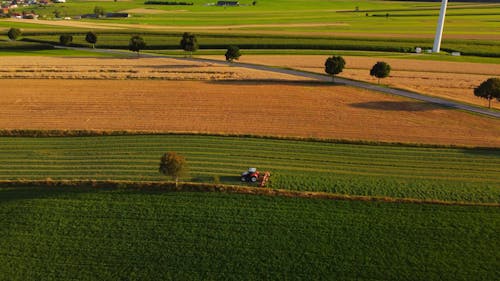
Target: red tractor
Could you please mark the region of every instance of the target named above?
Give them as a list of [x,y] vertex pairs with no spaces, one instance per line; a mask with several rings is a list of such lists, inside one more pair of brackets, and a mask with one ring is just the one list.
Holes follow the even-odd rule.
[[270,176],[270,172],[265,172],[263,173],[259,171],[258,172],[256,168],[249,168],[247,171],[242,173],[241,176],[241,180],[242,182],[246,182],[255,183],[259,181],[259,186],[264,187]]

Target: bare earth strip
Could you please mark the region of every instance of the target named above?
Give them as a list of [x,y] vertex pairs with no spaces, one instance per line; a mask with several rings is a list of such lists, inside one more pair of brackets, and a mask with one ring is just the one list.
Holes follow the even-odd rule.
[[[491,77],[500,77],[500,65],[495,64],[431,61],[385,58],[369,57],[356,57],[346,56],[346,69],[338,76],[352,79],[375,83],[377,79],[369,75],[369,70],[378,61],[384,61],[390,64],[392,68],[390,77],[383,79],[382,83],[392,87],[400,88],[472,104],[483,106],[487,106],[487,101],[473,96],[473,89],[485,80]],[[324,74],[324,62],[327,56],[302,55],[247,55],[240,58],[240,62],[286,67]],[[492,107],[500,109],[500,102],[492,102]],[[220,59],[220,57],[206,56],[212,59]]]
[[348,87],[309,83],[285,83],[231,82],[111,80],[13,80],[4,82],[0,96],[0,129],[73,129],[169,131],[250,134],[400,142],[483,146],[500,147],[500,120],[472,115],[420,102]]

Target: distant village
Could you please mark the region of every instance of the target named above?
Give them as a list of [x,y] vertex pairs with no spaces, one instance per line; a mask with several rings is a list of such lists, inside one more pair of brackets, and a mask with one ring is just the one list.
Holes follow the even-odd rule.
[[[25,11],[19,12],[15,11],[15,9],[25,7],[29,7],[35,5],[41,6],[46,5],[51,5],[61,3],[66,3],[66,0],[10,0],[8,1],[1,1],[0,17],[7,17],[21,19],[38,19],[39,15],[33,10],[29,11],[23,10]],[[102,15],[98,15],[93,13],[80,15],[79,16],[65,17],[61,18],[67,20],[71,19],[94,18],[102,17],[109,18],[123,18],[130,17],[129,13],[112,12]],[[215,3],[209,3],[205,5],[209,6],[243,6],[237,1],[218,1]],[[162,1],[153,1],[161,5]],[[163,2],[166,3],[179,3],[177,2]],[[255,5],[257,1],[253,1],[253,5]],[[60,18],[57,15],[56,18]]]
[[38,19],[39,15],[38,15],[33,11],[29,12],[24,10],[22,13],[18,12],[13,12],[14,9],[36,5],[50,5],[56,3],[64,3],[67,1],[65,0],[13,0],[11,1],[2,1],[1,3],[0,16],[4,17],[8,17],[22,19]]

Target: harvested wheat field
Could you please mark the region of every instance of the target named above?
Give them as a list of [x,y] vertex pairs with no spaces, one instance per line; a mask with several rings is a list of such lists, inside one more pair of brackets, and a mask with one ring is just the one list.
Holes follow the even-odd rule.
[[439,144],[449,144],[500,147],[500,120],[483,117],[439,107],[434,105],[348,87],[317,83],[277,82],[166,81],[118,80],[38,80],[34,79],[18,80],[13,79],[4,83],[0,96],[0,127],[6,129],[85,129],[108,130],[137,130],[224,133],[270,135],[382,141]]
[[232,66],[226,66],[218,64],[183,60],[168,58],[81,58],[12,56],[13,57],[2,57],[0,64],[0,79],[103,79],[110,80],[139,79],[162,80],[284,80],[308,80],[304,78],[283,74],[265,72]]
[[[346,69],[338,76],[353,79],[377,83],[377,79],[369,75],[369,70],[378,61],[384,61],[390,64],[392,68],[390,77],[383,79],[381,83],[391,86],[458,101],[487,107],[487,100],[473,96],[473,89],[485,80],[491,77],[500,77],[500,64],[491,64],[456,62],[429,61],[402,59],[346,56]],[[294,55],[282,55],[278,56],[272,55],[247,55],[240,58],[241,62],[287,67],[320,73],[324,73],[324,62],[328,56]],[[491,106],[500,110],[500,102],[493,101]]]

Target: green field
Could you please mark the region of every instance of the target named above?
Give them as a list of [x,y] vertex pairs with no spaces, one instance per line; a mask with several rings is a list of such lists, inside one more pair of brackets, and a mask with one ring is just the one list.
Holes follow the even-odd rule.
[[[277,27],[241,27],[241,29],[259,31],[268,30],[306,32],[329,32],[333,30],[337,32],[379,32],[409,34],[430,34],[434,32],[440,3],[383,1],[333,1],[311,0],[263,0],[257,1],[257,5],[252,6],[250,0],[241,0],[241,7],[228,7],[206,6],[211,1],[199,0],[191,0],[195,5],[185,6],[144,5],[142,0],[109,2],[80,0],[72,0],[67,3],[38,7],[27,7],[19,10],[34,10],[44,18],[53,18],[56,10],[63,16],[72,16],[93,13],[95,6],[100,6],[109,12],[116,12],[137,8],[146,8],[158,11],[166,11],[162,14],[132,13],[132,17],[124,19],[109,19],[89,20],[93,22],[116,23],[129,23],[143,25],[199,26],[216,25],[321,23],[339,23],[334,26],[320,26],[313,29],[299,26]],[[472,3],[450,3],[448,16],[450,24],[446,30],[451,34],[496,34],[495,30],[499,25],[497,20],[500,13],[500,5],[476,6],[466,7]]]
[[[194,6],[143,5],[143,1],[136,0],[120,2],[104,1],[73,0],[66,3],[39,7],[34,6],[17,9],[19,11],[34,11],[46,20],[15,22],[0,19],[0,29],[5,31],[12,26],[24,29],[26,39],[57,43],[60,33],[75,33],[75,46],[89,46],[84,40],[83,34],[92,29],[99,33],[97,47],[127,49],[131,33],[138,33],[144,36],[148,49],[162,50],[179,49],[180,34],[186,31],[195,32],[198,36],[201,49],[225,49],[229,45],[238,45],[241,49],[322,50],[348,50],[410,52],[416,47],[427,49],[431,48],[440,4],[431,2],[383,1],[262,0],[252,7],[252,1],[239,1],[242,5],[238,7],[227,7],[207,6],[206,0],[194,0]],[[496,57],[500,56],[499,18],[500,14],[500,4],[457,3],[449,3],[445,33],[442,49],[447,52],[458,51],[465,55]],[[140,8],[139,12],[132,12],[130,18],[114,19],[89,19],[52,22],[56,10],[62,17],[93,13],[94,6],[101,6],[108,12],[117,12]],[[89,25],[65,26],[64,22],[75,22]],[[142,12],[148,10],[161,13],[153,14]],[[221,27],[231,27],[228,31]],[[58,24],[50,27],[51,23]]]
[[318,191],[345,194],[473,202],[500,202],[500,149],[427,148],[390,145],[362,145],[250,138],[182,135],[148,135],[142,136],[74,137],[40,138],[0,137],[0,180],[37,179],[81,179],[151,181],[169,180],[158,173],[159,158],[167,151],[175,151],[186,156],[191,172],[183,181],[212,182],[218,178],[224,184],[239,184],[239,174],[249,167],[255,166],[260,169],[272,171],[270,187],[304,191]]
[[500,250],[497,239],[500,222],[500,209],[493,207],[470,207],[319,200],[205,193],[169,193],[126,190],[103,190],[76,188],[0,188],[0,280],[279,280],[497,280],[499,275],[498,262]]

